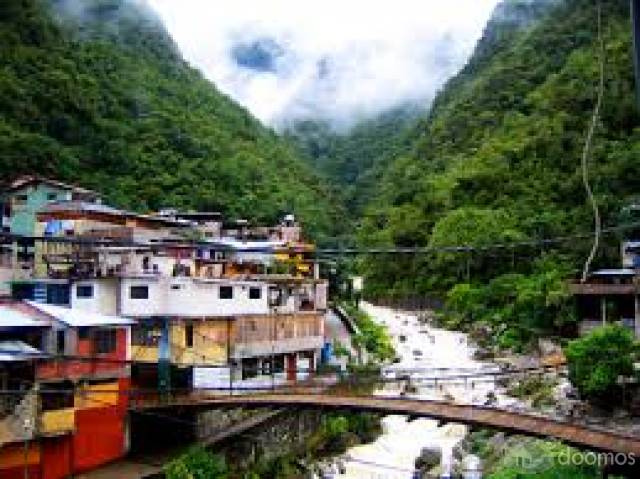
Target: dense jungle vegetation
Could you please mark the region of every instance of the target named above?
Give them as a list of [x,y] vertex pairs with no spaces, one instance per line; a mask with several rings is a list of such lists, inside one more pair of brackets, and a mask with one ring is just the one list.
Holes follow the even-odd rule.
[[[483,246],[589,233],[594,222],[582,183],[580,157],[596,97],[599,70],[596,2],[585,0],[541,1],[503,3],[494,15],[467,66],[440,91],[426,120],[417,125],[419,132],[409,151],[395,157],[382,174],[375,199],[367,206],[359,233],[360,245],[440,248],[453,245]],[[541,334],[560,333],[574,325],[565,281],[579,271],[590,247],[590,238],[555,244],[461,252],[439,251],[427,256],[364,260],[361,266],[366,275],[366,294],[370,297],[437,294],[448,300],[447,321],[458,328],[477,322],[489,325],[505,347],[520,345]],[[617,225],[631,219],[627,206],[636,203],[640,182],[634,171],[640,149],[640,133],[635,102],[628,1],[616,0],[602,2],[603,35],[605,46],[605,92],[602,113],[597,126],[589,172],[605,225]],[[608,236],[594,265],[619,265],[619,236]],[[517,15],[503,15],[517,7]]]
[[183,60],[158,18],[135,3],[118,0],[75,2],[63,0],[7,0],[0,3],[0,178],[5,182],[23,173],[38,173],[72,181],[105,193],[107,200],[117,206],[145,211],[171,206],[220,211],[232,217],[242,217],[273,222],[283,213],[294,211],[316,238],[333,234],[342,216],[325,183],[299,158],[290,146],[225,95]]
[[[381,113],[375,117],[358,122],[346,130],[337,129],[328,122],[316,120],[302,120],[295,122],[286,130],[284,135],[297,149],[302,157],[312,164],[315,169],[329,181],[338,186],[341,192],[341,199],[352,223],[359,221],[364,209],[371,200],[387,163],[391,162],[398,155],[407,151],[415,140],[414,136],[417,132],[415,125],[425,115],[426,110],[415,105],[403,105]],[[346,237],[345,241],[350,242],[354,237]]]

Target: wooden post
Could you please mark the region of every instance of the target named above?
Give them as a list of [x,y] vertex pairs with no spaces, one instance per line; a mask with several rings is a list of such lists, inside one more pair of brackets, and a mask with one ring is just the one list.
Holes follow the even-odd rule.
[[606,307],[607,309],[606,300],[606,296],[601,296],[601,314],[602,326],[606,326],[607,320],[607,314]]

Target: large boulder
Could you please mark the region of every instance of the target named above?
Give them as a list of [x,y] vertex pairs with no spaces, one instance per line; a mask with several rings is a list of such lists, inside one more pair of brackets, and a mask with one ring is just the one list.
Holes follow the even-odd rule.
[[423,448],[420,455],[416,460],[415,465],[416,469],[425,472],[427,472],[439,465],[440,465],[442,457],[442,453],[440,449],[432,448]]

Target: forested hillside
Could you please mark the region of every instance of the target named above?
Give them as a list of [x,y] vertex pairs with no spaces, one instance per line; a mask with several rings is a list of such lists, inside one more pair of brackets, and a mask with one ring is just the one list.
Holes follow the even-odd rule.
[[384,112],[377,116],[360,122],[345,131],[335,130],[329,122],[314,120],[297,121],[285,133],[285,137],[295,145],[302,156],[330,181],[340,187],[343,201],[352,221],[358,221],[365,207],[371,200],[386,164],[399,154],[407,150],[415,140],[413,136],[417,131],[415,126],[427,110],[427,106],[421,108],[415,105],[403,105]]
[[[468,64],[440,93],[410,152],[395,158],[383,175],[376,200],[369,205],[360,235],[362,244],[438,247],[456,245],[476,246],[543,239],[591,231],[593,222],[581,179],[580,158],[596,95],[598,80],[597,1],[582,0],[514,2],[509,0],[500,6]],[[564,280],[578,272],[591,244],[581,240],[557,245],[460,253],[442,252],[421,258],[364,261],[369,296],[437,293],[448,298],[451,321],[463,323],[471,320],[497,325],[505,343],[531,338],[531,333],[555,331],[572,322]],[[640,190],[640,176],[636,175],[640,146],[640,137],[635,102],[628,2],[624,0],[602,1],[606,88],[602,113],[596,132],[590,173],[605,225],[615,225],[625,220],[624,206],[634,202]],[[617,238],[609,238],[596,260],[602,264],[619,264]],[[503,13],[518,3],[520,11],[517,21]]]
[[183,61],[158,19],[134,2],[118,0],[73,1],[69,0],[5,0],[0,3],[0,177],[5,181],[23,173],[42,173],[100,190],[115,205],[142,210],[171,206],[221,211],[229,215],[271,222],[286,211],[295,212],[314,233],[331,234],[338,223],[330,192],[307,164],[299,160],[292,149]]

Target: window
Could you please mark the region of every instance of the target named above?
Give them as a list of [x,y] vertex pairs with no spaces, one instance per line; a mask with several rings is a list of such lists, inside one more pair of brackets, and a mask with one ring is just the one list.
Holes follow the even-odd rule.
[[70,289],[69,285],[65,284],[48,284],[47,287],[47,304],[61,305],[68,306],[70,303]]
[[55,201],[57,198],[57,194],[55,193],[48,193],[47,196],[47,201]]
[[233,297],[233,287],[231,286],[220,286],[219,293],[220,300],[221,299],[232,299]]
[[110,329],[103,329],[95,332],[94,338],[94,342],[95,352],[99,354],[105,354],[114,352],[116,349],[116,330]]
[[155,347],[159,344],[161,336],[162,335],[160,330],[156,328],[151,328],[143,326],[132,327],[132,345],[137,346]]
[[15,204],[18,205],[23,205],[27,203],[28,201],[28,195],[24,194],[20,194],[15,197]]
[[255,300],[260,299],[261,297],[261,289],[259,288],[253,287],[249,289],[249,298]]
[[275,355],[273,359],[274,367],[273,365],[274,373],[278,374],[279,373],[283,373],[285,370],[285,356],[283,355]]
[[263,359],[262,362],[262,372],[261,370],[262,375],[271,375],[272,373],[272,364],[271,359]]
[[66,335],[64,330],[58,330],[56,333],[56,353],[59,355],[64,355],[65,353],[65,337]]
[[144,285],[146,286],[131,286],[130,289],[130,298],[133,299],[148,299],[149,297],[149,290],[148,286]]
[[258,373],[258,360],[255,358],[247,358],[242,360],[242,378],[243,380],[257,377]]
[[62,382],[44,383],[40,384],[43,391],[39,393],[41,400],[41,405],[42,411],[50,411],[68,408],[73,408],[74,404],[74,394],[68,394],[69,389],[73,390],[74,384],[68,381],[60,381]]
[[187,348],[192,348],[194,345],[194,328],[193,324],[186,324],[185,329],[185,344]]
[[94,294],[94,290],[93,285],[78,285],[76,288],[76,297],[79,298],[93,298]]
[[82,327],[78,328],[78,338],[81,340],[85,340],[89,338],[89,328],[87,327]]

